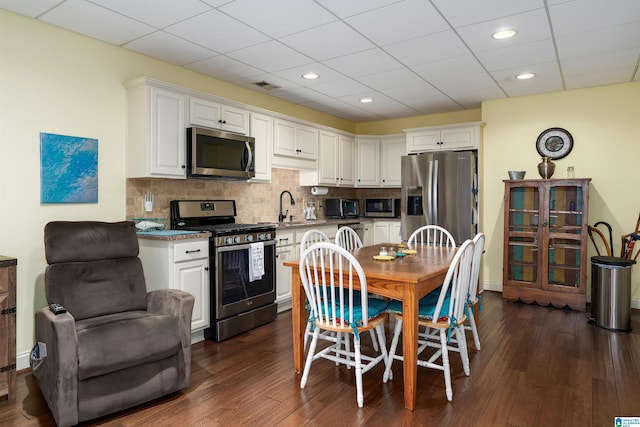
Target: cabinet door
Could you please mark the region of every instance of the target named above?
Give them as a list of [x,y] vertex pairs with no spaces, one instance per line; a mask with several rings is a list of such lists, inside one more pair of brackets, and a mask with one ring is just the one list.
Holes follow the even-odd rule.
[[194,295],[195,301],[193,310],[191,327],[193,331],[209,327],[209,281],[208,258],[179,262],[174,264],[174,282],[177,288]]
[[431,151],[435,151],[440,149],[441,133],[439,129],[425,129],[417,132],[411,132],[407,133],[407,139],[408,151],[417,153]]
[[355,147],[355,139],[347,136],[339,136],[338,168],[339,185],[352,186],[355,184],[355,169],[354,165]]
[[260,181],[271,182],[271,157],[273,141],[273,119],[269,116],[251,113],[251,136],[255,138],[255,177],[250,181]]
[[546,220],[541,216],[541,196],[539,186],[535,183],[507,187],[506,204],[506,228],[504,260],[504,266],[507,281],[518,286],[537,287],[540,268],[540,254],[538,248],[538,243],[542,237],[538,226]]
[[322,131],[319,132],[318,151],[318,184],[336,185],[339,184],[338,165],[338,135],[330,132]]
[[401,224],[399,221],[389,222],[389,242],[397,244],[401,243],[401,236],[400,232],[401,228]]
[[274,124],[274,146],[273,150],[275,155],[296,156],[296,151],[297,147],[296,142],[296,125],[293,123],[281,120],[275,119]]
[[186,152],[185,141],[186,137],[185,114],[185,96],[162,89],[156,88],[150,88],[151,105],[150,116],[151,132],[149,144],[150,151],[149,156],[151,176],[186,178],[185,159]]
[[296,137],[297,141],[297,153],[298,157],[313,160],[317,160],[319,130],[315,128],[307,126],[299,125],[298,124]]
[[373,244],[390,243],[389,238],[389,222],[373,222]]
[[276,265],[276,301],[279,306],[279,311],[289,308],[291,304],[292,292],[292,268],[284,266],[283,262],[294,259],[295,245],[290,245],[276,248],[276,256],[277,260]]
[[478,127],[469,126],[469,127],[452,128],[448,129],[442,129],[441,134],[441,140],[440,149],[447,150],[473,149],[477,149],[479,145],[479,141],[477,141]]
[[221,104],[194,97],[190,97],[189,102],[189,121],[191,125],[198,126],[203,126],[211,128],[220,128],[221,112]]
[[357,178],[356,181],[356,186],[371,187],[378,187],[380,184],[380,140],[376,138],[367,139],[358,137],[357,142],[356,169]]
[[401,138],[394,138],[396,139],[383,140],[381,144],[381,184],[385,187],[401,187],[401,157],[405,155],[406,145],[405,140]]
[[238,108],[225,105],[221,105],[220,116],[221,123],[220,128],[224,130],[244,134],[249,134],[249,112],[245,110]]

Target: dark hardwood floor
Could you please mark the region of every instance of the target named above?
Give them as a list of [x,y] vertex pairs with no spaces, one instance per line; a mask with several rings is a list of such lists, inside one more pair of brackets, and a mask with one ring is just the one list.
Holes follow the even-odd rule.
[[[409,412],[403,407],[402,366],[398,361],[394,365],[394,381],[382,384],[382,365],[364,375],[364,407],[359,409],[356,403],[353,373],[326,360],[315,361],[306,389],[299,389],[300,375],[293,372],[291,349],[291,320],[289,312],[281,313],[275,322],[221,343],[206,341],[193,345],[191,385],[188,389],[144,405],[84,424],[89,426],[207,426],[211,425],[282,426],[316,425],[369,426],[614,426],[614,416],[640,416],[640,312],[633,312],[632,333],[611,332],[588,324],[586,313],[502,301],[500,293],[485,292],[480,324],[482,350],[477,353],[469,333],[471,377],[464,377],[458,354],[452,354],[453,403],[446,400],[442,372],[419,367],[417,409]],[[16,403],[0,402],[0,426],[44,426],[55,425],[32,374],[26,370],[18,373],[18,390]],[[362,340],[368,347],[370,338],[366,333]],[[390,339],[392,329],[388,327],[387,335]]]

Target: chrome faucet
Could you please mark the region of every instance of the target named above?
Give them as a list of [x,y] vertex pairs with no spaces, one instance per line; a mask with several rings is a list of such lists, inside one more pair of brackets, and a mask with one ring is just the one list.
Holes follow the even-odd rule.
[[286,217],[288,213],[288,208],[287,211],[283,213],[283,200],[282,198],[285,193],[289,194],[290,198],[290,204],[291,206],[295,205],[295,201],[292,195],[289,191],[286,190],[282,191],[280,195],[279,214],[279,222],[282,223]]

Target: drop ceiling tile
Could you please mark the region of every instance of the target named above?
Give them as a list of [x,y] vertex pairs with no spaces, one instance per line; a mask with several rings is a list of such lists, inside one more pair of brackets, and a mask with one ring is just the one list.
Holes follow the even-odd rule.
[[411,99],[407,99],[402,102],[423,114],[432,114],[444,112],[460,111],[464,107],[445,95],[438,92],[438,93],[428,97],[423,97]]
[[223,12],[236,19],[245,23],[263,33],[275,38],[299,32],[337,20],[335,16],[312,0],[280,0],[276,1],[254,0],[236,0],[218,8]]
[[419,37],[385,46],[384,49],[391,55],[406,66],[410,66],[469,54],[469,50],[452,30],[437,33]]
[[284,90],[275,90],[268,93],[271,95],[283,99],[296,104],[300,104],[308,102],[316,101],[316,102],[328,99],[326,95],[316,92],[308,88],[302,87],[297,88]]
[[162,31],[156,31],[154,33],[144,36],[124,45],[125,48],[174,64],[183,65],[209,58],[217,55],[217,53]]
[[477,55],[479,61],[487,70],[491,71],[522,66],[529,64],[542,63],[556,60],[556,56],[552,40],[548,39],[525,44],[512,46],[488,51],[478,52]]
[[562,59],[561,64],[563,72],[566,76],[595,73],[614,73],[612,75],[618,75],[617,82],[624,81],[631,81],[636,66],[640,55],[640,48],[635,49],[630,49],[612,52],[606,52],[594,55]]
[[212,8],[197,0],[181,0],[178,2],[174,0],[89,0],[93,3],[101,6],[157,28],[163,28],[207,11]]
[[[557,62],[552,62],[533,64],[529,65],[526,69],[520,68],[505,69],[492,72],[492,76],[507,94],[509,96],[519,96],[530,95],[545,92],[563,91],[563,83],[561,74]],[[519,80],[514,77],[525,71],[532,72],[536,74],[535,78],[524,80]]]
[[68,0],[39,17],[42,21],[116,45],[120,45],[156,30],[152,27],[101,7],[82,0]]
[[261,44],[252,46],[232,52],[228,53],[228,56],[266,71],[271,72],[300,66],[313,63],[312,59],[300,53],[277,41],[269,41]]
[[[272,95],[279,92],[301,88],[301,86],[296,83],[270,73],[260,73],[262,74],[253,75],[232,80],[233,83],[241,85],[263,93],[266,93]],[[277,87],[274,89],[268,89],[255,85],[256,82],[266,82]]]
[[434,81],[447,79],[453,77],[460,77],[480,73],[484,71],[481,65],[475,57],[469,54],[460,56],[416,65],[411,67],[412,70],[427,81]]
[[554,30],[555,36],[563,36],[573,34],[614,27],[640,21],[640,1],[634,0],[620,0],[612,1],[590,0],[582,0],[563,3],[550,7],[550,12],[551,20]]
[[338,21],[293,34],[282,38],[281,42],[314,59],[319,61],[342,56],[356,52],[370,49],[376,46],[374,44],[342,22]]
[[263,71],[223,55],[219,55],[208,59],[185,65],[186,68],[227,81],[234,81],[254,76],[258,76],[264,73]]
[[320,4],[339,17],[344,18],[355,15],[399,2],[403,0],[351,0],[347,1],[343,0],[315,0]]
[[[394,101],[394,100],[378,92],[369,90],[365,90],[365,91],[357,93],[352,94],[347,96],[341,96],[336,98],[340,100],[349,105],[355,106],[367,111],[371,111],[370,105],[375,104],[380,104]],[[374,100],[370,103],[363,103],[359,101],[364,98],[369,98]]]
[[477,99],[493,99],[503,97],[504,95],[500,88],[492,78],[485,73],[480,73],[474,75],[466,76],[465,79],[450,79],[437,81],[432,83],[435,87],[451,98],[456,100],[463,99],[469,99],[473,97],[480,97]]
[[433,0],[432,2],[439,11],[445,15],[449,23],[455,28],[475,23],[491,20],[537,9],[545,8],[543,0],[494,0],[488,1],[466,0]]
[[216,10],[212,10],[179,23],[166,28],[165,31],[200,45],[211,50],[224,53],[244,48],[267,41],[269,38],[244,24]]
[[345,79],[339,80],[329,83],[316,85],[313,89],[319,92],[332,97],[343,97],[360,93],[367,91],[369,88],[354,80],[346,77]]
[[344,74],[353,78],[370,74],[373,72],[381,72],[401,68],[403,65],[387,53],[378,48],[356,53],[349,55],[324,61],[326,65]]
[[429,2],[422,0],[407,0],[344,19],[348,24],[378,45],[382,46],[450,29],[446,22],[434,9]]
[[630,24],[620,25],[613,28],[608,28],[573,34],[557,37],[558,54],[561,59],[604,53],[614,50],[620,50],[636,48],[640,48],[640,20]]
[[[317,62],[314,62],[301,66],[273,72],[273,74],[296,83],[301,86],[308,87],[313,87],[318,85],[340,80],[345,78],[345,76],[321,63]],[[302,75],[308,72],[312,72],[318,74],[319,78],[314,80],[304,79]]]
[[435,95],[440,92],[430,84],[424,81],[420,84],[409,84],[380,90],[380,92],[392,98],[402,102],[419,97],[427,97]]
[[[494,20],[486,21],[475,24],[465,26],[455,29],[464,42],[472,51],[477,52],[503,48],[532,42],[552,38],[551,32],[545,9],[538,9],[533,11],[517,14]],[[517,30],[517,35],[509,39],[497,40],[490,36],[495,32],[504,29],[513,29]]]
[[64,0],[41,0],[37,1],[13,0],[0,0],[0,8],[15,12],[16,13],[35,18],[55,6],[64,2]]
[[409,69],[405,68],[399,68],[397,69],[375,73],[360,77],[359,81],[367,85],[372,88],[379,90],[409,85],[410,86],[419,86],[424,84],[424,80]]

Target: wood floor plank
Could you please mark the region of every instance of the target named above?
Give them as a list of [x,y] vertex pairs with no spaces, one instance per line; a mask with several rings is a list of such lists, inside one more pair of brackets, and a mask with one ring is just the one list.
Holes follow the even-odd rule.
[[[631,333],[609,331],[586,323],[586,313],[503,301],[499,293],[485,292],[480,319],[481,352],[476,351],[470,332],[468,336],[471,376],[464,376],[458,353],[450,353],[454,397],[452,403],[446,400],[442,372],[423,368],[418,369],[418,391],[415,411],[405,411],[401,362],[393,364],[394,379],[382,384],[383,366],[378,366],[363,376],[365,407],[356,407],[354,372],[324,360],[315,361],[306,389],[300,390],[300,375],[293,371],[290,312],[281,313],[276,321],[220,343],[206,341],[192,346],[192,380],[187,389],[125,411],[82,424],[88,426],[130,427],[171,426],[205,427],[210,426],[392,426],[554,426],[558,425],[596,427],[612,425],[615,416],[640,416],[640,312],[633,311]],[[17,374],[17,398],[15,403],[0,401],[0,425],[22,427],[55,425],[32,374],[27,369]],[[362,348],[371,349],[369,338],[365,334]],[[387,338],[392,337],[392,325],[387,325]]]

